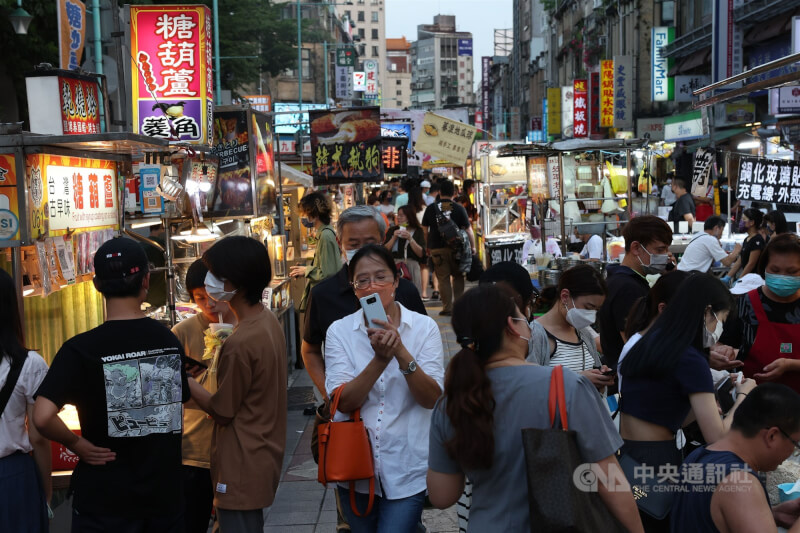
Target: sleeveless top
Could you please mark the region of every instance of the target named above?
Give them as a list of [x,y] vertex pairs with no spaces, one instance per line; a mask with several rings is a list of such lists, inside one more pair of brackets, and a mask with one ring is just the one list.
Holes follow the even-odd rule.
[[[672,533],[691,531],[695,533],[720,533],[711,516],[711,501],[715,488],[734,470],[746,470],[755,473],[740,457],[729,451],[710,451],[705,446],[697,449],[688,456],[679,470],[680,482],[680,490],[676,495],[670,515]],[[759,476],[759,480],[764,486],[764,482]]]
[[593,369],[594,361],[591,354],[586,348],[579,334],[578,336],[579,342],[576,343],[564,341],[556,337],[548,331],[545,330],[549,338],[553,339],[555,346],[550,358],[550,365],[560,365],[576,372]]

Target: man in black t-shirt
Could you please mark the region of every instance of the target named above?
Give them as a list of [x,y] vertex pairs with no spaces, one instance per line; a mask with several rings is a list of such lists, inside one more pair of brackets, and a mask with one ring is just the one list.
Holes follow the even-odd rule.
[[[179,341],[169,329],[144,315],[140,308],[149,287],[148,259],[141,245],[130,239],[114,238],[102,245],[94,255],[95,287],[105,296],[107,317],[104,324],[70,339],[61,347],[36,395],[33,420],[42,435],[64,445],[80,457],[72,477],[73,509],[72,532],[95,531],[156,531],[167,533],[183,531],[181,461],[182,403],[190,399],[184,364],[185,355]],[[57,415],[65,403],[76,405],[82,432],[80,437],[71,432]]]
[[[690,233],[695,220],[696,208],[692,196],[688,191],[688,184],[686,179],[681,177],[676,176],[673,180],[671,187],[677,199],[669,215],[668,220],[675,223],[686,220],[688,223]],[[678,231],[677,224],[674,229]]]
[[422,224],[426,228],[428,237],[427,245],[434,264],[434,270],[438,280],[443,306],[443,310],[438,314],[447,316],[452,313],[452,302],[464,293],[464,273],[460,271],[452,249],[445,242],[440,234],[436,216],[440,214],[451,220],[461,229],[466,230],[469,237],[473,255],[475,251],[475,242],[468,215],[464,207],[453,200],[455,190],[452,181],[441,181],[440,199],[427,207],[423,215]]

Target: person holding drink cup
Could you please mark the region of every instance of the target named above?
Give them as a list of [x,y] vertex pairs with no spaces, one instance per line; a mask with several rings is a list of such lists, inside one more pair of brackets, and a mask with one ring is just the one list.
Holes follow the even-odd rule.
[[404,205],[399,207],[396,215],[397,225],[392,227],[388,231],[385,246],[391,252],[396,264],[404,263],[407,268],[413,282],[422,295],[423,290],[421,271],[421,263],[425,254],[425,234],[411,205]]

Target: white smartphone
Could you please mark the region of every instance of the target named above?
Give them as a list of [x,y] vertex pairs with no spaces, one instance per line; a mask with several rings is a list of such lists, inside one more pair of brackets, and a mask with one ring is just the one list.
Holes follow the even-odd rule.
[[374,322],[375,319],[388,322],[387,316],[383,307],[380,297],[376,292],[372,294],[359,299],[361,306],[368,321],[369,327],[373,328],[382,329],[382,327]]

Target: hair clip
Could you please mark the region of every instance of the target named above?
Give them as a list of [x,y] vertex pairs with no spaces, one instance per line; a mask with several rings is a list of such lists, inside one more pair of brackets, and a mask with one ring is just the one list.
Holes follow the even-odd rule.
[[477,342],[473,339],[469,337],[459,337],[458,341],[462,348],[466,349],[470,349],[477,352]]

